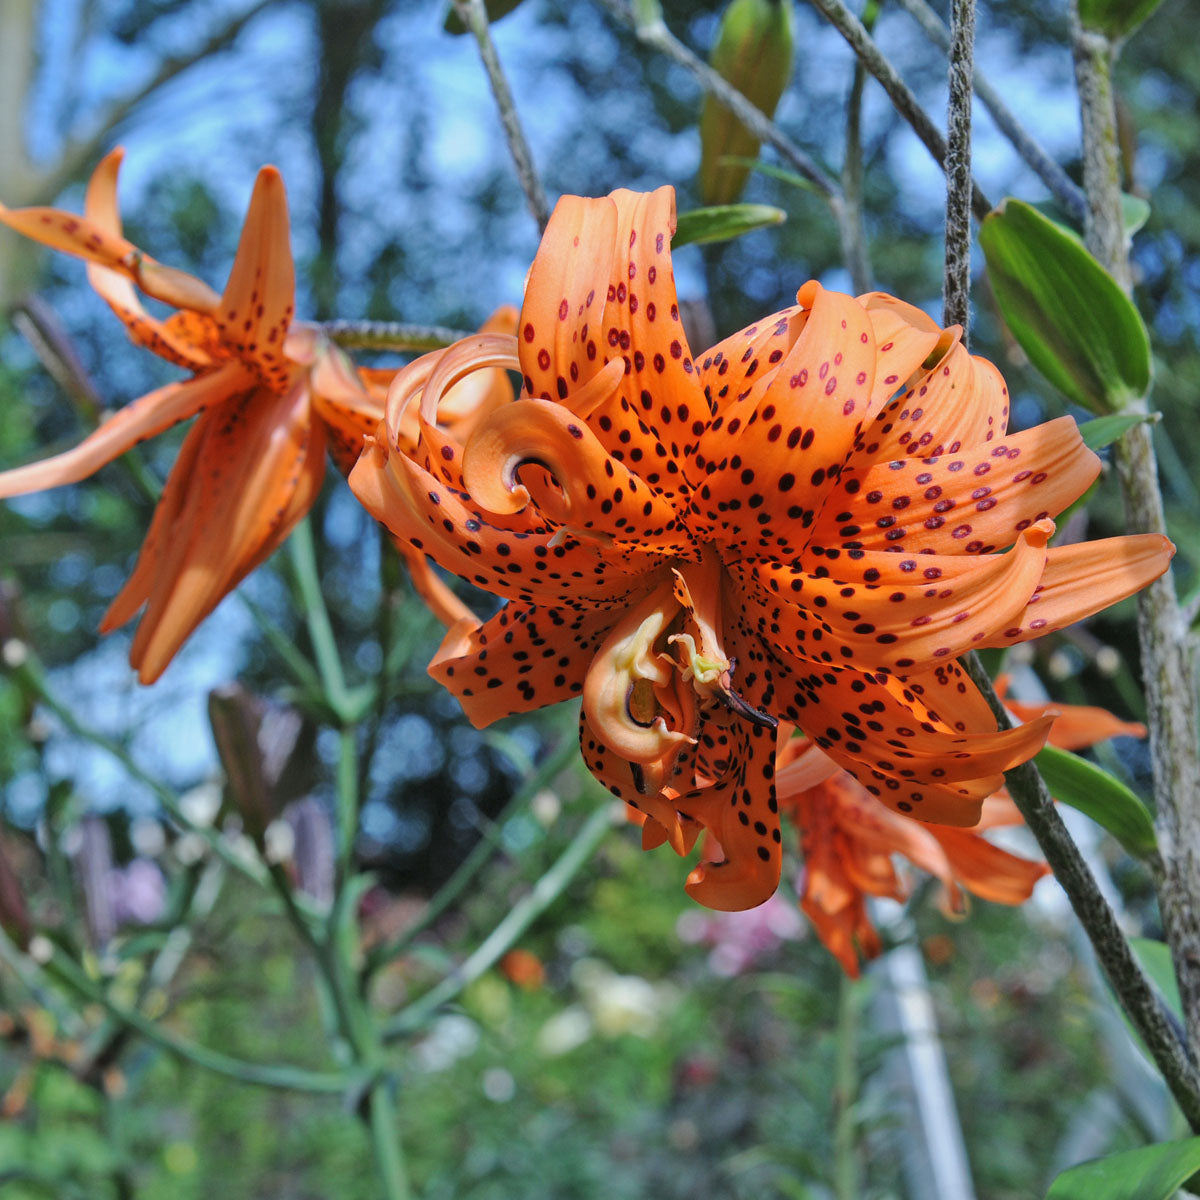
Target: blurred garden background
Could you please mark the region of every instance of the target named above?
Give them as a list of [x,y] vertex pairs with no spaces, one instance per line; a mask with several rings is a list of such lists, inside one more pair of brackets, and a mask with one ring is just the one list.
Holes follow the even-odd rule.
[[[930,1130],[954,1131],[979,1200],[1029,1198],[1070,1162],[1181,1132],[1181,1121],[1117,1015],[1052,878],[1022,910],[974,902],[964,922],[942,917],[933,884],[878,914],[891,952],[851,984],[796,910],[797,858],[772,903],[746,914],[710,914],[683,895],[679,862],[616,821],[506,955],[396,1039],[397,1114],[415,1195],[434,1198],[942,1197],[947,1163]],[[0,202],[81,208],[86,175],[114,143],[128,150],[120,187],[127,237],[162,261],[223,285],[257,167],[274,162],[288,185],[301,317],[477,328],[498,305],[518,303],[539,235],[520,192],[473,39],[447,32],[445,6],[413,0],[1,0],[0,5]],[[88,930],[69,950],[166,1029],[238,1058],[324,1068],[330,1056],[310,958],[274,902],[161,810],[163,792],[210,830],[235,828],[210,725],[209,692],[237,682],[302,716],[288,784],[293,870],[317,903],[325,881],[340,736],[306,682],[313,653],[296,554],[283,550],[226,599],[153,687],[139,687],[128,665],[129,630],[99,639],[97,622],[127,576],[182,434],[171,434],[81,484],[0,504],[0,849],[0,905],[11,919],[14,887],[43,938]],[[523,901],[609,798],[578,764],[575,713],[554,709],[476,732],[423,671],[442,633],[416,597],[387,541],[333,470],[311,519],[319,578],[350,693],[363,700],[356,753],[363,808],[352,849],[367,881],[356,897],[373,1002],[385,1012],[419,1000]],[[261,1088],[190,1067],[134,1032],[99,1039],[103,1013],[72,1013],[17,952],[10,921],[0,994],[0,1198],[376,1197],[379,1193],[357,1097]],[[1200,391],[1199,65],[1180,0],[1168,0],[1123,50],[1117,77],[1127,191],[1149,203],[1132,245],[1137,302],[1152,332],[1164,487],[1183,594],[1194,591],[1200,548],[1196,398]],[[549,197],[673,184],[681,212],[698,206],[700,91],[689,73],[649,49],[591,0],[526,0],[494,23],[495,42]],[[176,376],[168,365],[131,347],[73,259],[48,255],[0,229],[0,469],[73,444],[100,414]],[[779,174],[754,172],[745,197],[785,211],[782,225],[675,255],[679,291],[702,346],[789,302],[807,278],[850,291],[837,227],[823,199]],[[864,220],[874,284],[940,315],[944,182],[940,171],[873,81],[861,81]],[[976,55],[981,72],[1066,171],[1078,177],[1079,121],[1064,5],[982,3]],[[1133,605],[1127,602],[1009,662],[1028,698],[1103,705],[1129,720],[1143,717]],[[779,125],[834,176],[842,169],[855,59],[815,9],[796,4],[796,71],[776,113]],[[1000,324],[979,258],[973,292],[972,349],[1000,365],[1012,391],[1014,429],[1073,411],[1030,367]],[[910,11],[919,0],[886,0],[873,33],[930,113],[946,111],[945,59]],[[1077,827],[1133,934],[1161,933],[1146,871],[1081,818]],[[1045,202],[1046,191],[977,103],[973,169],[989,196]],[[703,57],[715,39],[721,5],[665,1],[667,26]],[[1080,520],[1092,538],[1123,532],[1119,492],[1106,472]],[[1144,744],[1124,738],[1100,748],[1103,763],[1145,795],[1149,768]],[[955,1107],[934,1118],[914,1093],[945,1069]],[[942,1056],[920,1055],[932,1016]],[[400,356],[365,352],[358,362],[394,366]],[[482,615],[495,601],[461,590]]]

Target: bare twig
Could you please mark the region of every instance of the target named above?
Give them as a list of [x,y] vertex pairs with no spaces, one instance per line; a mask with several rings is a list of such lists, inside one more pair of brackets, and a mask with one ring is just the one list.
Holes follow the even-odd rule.
[[[1000,130],[1008,139],[1019,155],[1042,181],[1058,204],[1075,219],[1083,222],[1086,201],[1083,192],[1020,122],[998,92],[976,67],[974,74],[974,89]],[[947,53],[951,44],[950,32],[935,11],[923,0],[897,0],[900,4],[920,25],[926,36]]]
[[811,183],[821,195],[834,204],[840,204],[841,194],[837,183],[808,155],[779,129],[767,116],[711,67],[699,58],[673,35],[661,20],[640,22],[626,0],[599,0],[600,4],[619,21],[634,31],[642,43],[666,55],[689,71],[705,90],[733,113],[759,141],[770,144],[791,167]]
[[510,90],[491,37],[484,0],[452,0],[459,18],[475,37],[497,106],[507,142],[529,208],[542,233],[546,229],[550,213],[545,193],[534,166],[532,155],[521,126]]
[[391,322],[338,320],[324,323],[321,327],[330,340],[347,349],[391,350],[398,351],[426,351],[444,348],[463,338],[470,336],[470,332],[445,327],[416,325]]
[[862,63],[856,61],[852,84],[847,104],[847,123],[844,160],[841,178],[843,197],[840,213],[839,228],[844,260],[856,293],[863,294],[871,288],[872,272],[863,219],[862,201],[863,179],[863,161],[861,127],[862,103],[867,75]]
[[951,45],[949,59],[948,141],[945,170],[947,184],[943,297],[944,304],[943,325],[962,325],[965,341],[969,323],[971,223],[971,118],[975,15],[974,0],[951,0]]
[[[1165,860],[1157,895],[1178,981],[1191,1046],[1200,1048],[1200,752],[1197,745],[1197,706],[1193,649],[1180,610],[1172,574],[1167,572],[1138,595],[1139,626],[1156,801],[1156,822]],[[1085,240],[1088,248],[1129,294],[1131,281],[1121,209],[1120,163],[1112,85],[1113,45],[1106,37],[1082,29],[1076,3],[1072,3],[1072,36],[1083,127],[1084,179],[1087,201]],[[1125,500],[1128,529],[1132,532],[1165,534],[1166,527],[1151,426],[1139,422],[1116,443],[1114,453]],[[1146,411],[1145,397],[1128,406],[1130,411]]]
[[230,46],[250,22],[274,0],[258,0],[251,6],[207,38],[182,54],[164,59],[155,73],[146,83],[109,105],[100,116],[90,132],[67,143],[53,168],[37,180],[37,199],[51,199],[81,174],[84,169],[95,160],[116,129],[125,122],[135,109],[163,87],[196,63]]
[[[939,165],[946,169],[947,148],[945,140],[909,89],[859,21],[840,0],[810,0],[842,35],[866,68],[881,84],[901,116],[908,122]],[[972,182],[972,210],[980,220],[991,211],[992,206],[977,184]]]
[[[1033,763],[1026,763],[1005,773],[1008,789],[1071,904],[1122,1007],[1154,1059],[1186,1119],[1194,1130],[1200,1129],[1200,1071],[1166,1007],[1150,986],[1116,917],[1056,809],[1045,784]],[[992,709],[1001,728],[1011,728],[1011,722],[977,656],[972,652],[961,661]],[[1155,870],[1162,865],[1152,861],[1149,865]]]

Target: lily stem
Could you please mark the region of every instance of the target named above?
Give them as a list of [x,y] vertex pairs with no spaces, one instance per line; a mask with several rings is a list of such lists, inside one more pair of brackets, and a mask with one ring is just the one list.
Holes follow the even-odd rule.
[[384,1041],[391,1041],[405,1036],[420,1028],[442,1005],[452,1000],[490,968],[558,897],[594,852],[611,828],[613,821],[611,805],[605,804],[591,814],[556,861],[538,880],[531,891],[514,905],[488,936],[463,963],[422,996],[395,1015],[383,1030]]
[[404,929],[391,941],[374,949],[368,957],[366,971],[372,972],[404,951],[418,936],[432,925],[466,889],[489,860],[496,848],[501,830],[508,816],[524,807],[534,795],[544,787],[577,756],[577,740],[573,737],[565,737],[514,794],[502,813],[492,822],[454,873],[432,898],[415,921]]
[[101,1005],[114,1018],[177,1057],[210,1072],[244,1083],[281,1089],[325,1093],[345,1093],[355,1086],[358,1077],[350,1073],[324,1073],[291,1066],[247,1062],[189,1041],[165,1029],[142,1013],[118,1004],[110,998],[104,988],[90,979],[83,969],[58,948],[54,948],[52,956],[44,969],[62,984],[88,1001]]
[[[931,119],[859,20],[840,0],[810,0],[813,4],[843,36],[865,67],[880,83],[900,114],[911,126],[940,167],[947,169],[947,144]],[[990,212],[992,205],[977,184],[971,182],[972,210],[980,220]]]
[[948,142],[945,164],[946,182],[945,253],[943,292],[944,308],[943,325],[961,324],[966,341],[969,323],[971,228],[971,122],[975,11],[974,0],[951,0],[951,42],[949,56]]
[[288,546],[318,672],[327,701],[342,723],[347,723],[348,695],[335,636],[320,585],[311,521],[307,516],[297,524],[288,540]]
[[[1197,744],[1197,706],[1194,655],[1170,570],[1138,595],[1139,628],[1156,799],[1156,822],[1164,858],[1157,896],[1180,990],[1185,1022],[1192,1048],[1200,1047],[1200,749]],[[1121,209],[1121,173],[1112,77],[1115,48],[1107,36],[1084,29],[1074,0],[1071,7],[1073,48],[1083,127],[1083,173],[1087,202],[1084,242],[1128,295],[1131,291],[1131,277]],[[1140,422],[1122,436],[1114,448],[1130,532],[1166,534],[1166,525],[1151,426]],[[1145,398],[1128,405],[1130,412],[1146,412]]]
[[527,204],[539,228],[539,233],[543,233],[549,221],[550,211],[544,190],[535,168],[532,154],[520,122],[512,95],[492,39],[484,0],[452,0],[455,12],[474,37],[498,108],[501,123]]
[[[1200,1073],[1186,1043],[1177,1034],[1164,1003],[1151,987],[1117,919],[1060,816],[1040,774],[1031,761],[1006,772],[1006,786],[1087,934],[1102,968],[1120,1004],[1151,1054],[1192,1130],[1200,1133]],[[1012,723],[974,651],[961,659],[964,667],[989,704],[1001,729],[1012,728]]]
[[[1084,193],[1032,135],[1028,132],[1009,108],[997,90],[976,68],[974,72],[974,91],[991,115],[996,125],[1007,138],[1019,155],[1041,180],[1058,204],[1075,219],[1082,222],[1086,205]],[[925,0],[898,0],[899,4],[916,20],[930,40],[947,52],[951,46],[951,34],[939,16]]]
[[860,1004],[857,982],[843,975],[839,992],[834,1091],[835,1120],[834,1135],[834,1194],[837,1200],[856,1200],[860,1196],[859,1177],[856,1147],[856,1121],[854,1109],[859,1083],[857,1067],[858,1023]]

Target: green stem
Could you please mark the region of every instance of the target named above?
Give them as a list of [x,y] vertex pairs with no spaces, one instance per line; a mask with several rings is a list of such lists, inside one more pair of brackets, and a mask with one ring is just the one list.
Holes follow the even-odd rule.
[[346,723],[349,699],[336,640],[320,585],[311,520],[306,517],[297,524],[288,540],[288,547],[321,682],[328,702],[340,721]]
[[403,1037],[417,1030],[444,1004],[452,1000],[496,963],[558,897],[594,852],[612,825],[611,805],[605,803],[580,828],[559,858],[536,883],[530,893],[517,902],[483,942],[459,967],[417,1000],[395,1015],[383,1029],[384,1042]]
[[56,717],[70,733],[106,752],[122,765],[130,776],[150,789],[164,809],[180,827],[203,838],[213,853],[228,865],[259,884],[264,883],[264,872],[258,863],[235,852],[216,829],[194,823],[184,813],[171,789],[144,770],[124,746],[83,724],[78,717],[51,693],[40,664],[31,651],[25,661],[13,670],[15,681]]
[[194,1043],[169,1032],[143,1014],[119,1005],[76,964],[56,948],[53,956],[46,965],[46,971],[87,1000],[101,1005],[115,1018],[180,1059],[214,1073],[242,1082],[281,1089],[325,1093],[345,1093],[361,1081],[361,1076],[350,1073],[324,1073],[290,1066],[250,1063]]
[[857,1030],[859,1010],[858,988],[854,980],[843,976],[839,995],[834,1094],[835,1116],[834,1141],[834,1193],[837,1200],[856,1200],[860,1196],[858,1164],[856,1149],[856,1122],[854,1108],[858,1091],[857,1052]]
[[406,1200],[411,1194],[400,1143],[394,1091],[394,1081],[385,1075],[375,1079],[368,1098],[370,1136],[378,1170],[386,1200]]
[[369,957],[365,971],[369,974],[404,951],[423,932],[427,929],[458,899],[487,863],[499,842],[500,833],[508,816],[522,808],[564,768],[573,760],[577,753],[577,743],[573,737],[565,737],[514,794],[504,809],[484,831],[481,837],[447,882],[441,887],[415,921],[404,929],[391,941],[375,948]]

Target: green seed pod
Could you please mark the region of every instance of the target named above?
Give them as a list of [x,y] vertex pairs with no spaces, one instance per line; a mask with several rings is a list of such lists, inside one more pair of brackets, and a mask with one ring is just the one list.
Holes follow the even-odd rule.
[[[773,114],[791,76],[794,54],[794,33],[791,0],[732,0],[723,15],[718,35],[709,59],[713,68],[770,118]],[[721,163],[725,156],[755,158],[760,144],[745,126],[710,94],[705,96],[701,117],[701,162],[699,174],[699,194],[704,205],[728,205],[740,198],[749,174],[748,166]]]

